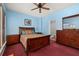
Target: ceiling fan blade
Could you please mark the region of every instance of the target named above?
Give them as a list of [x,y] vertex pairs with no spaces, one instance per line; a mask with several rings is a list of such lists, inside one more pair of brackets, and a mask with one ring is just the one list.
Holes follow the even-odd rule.
[[42,7],[43,6],[47,3],[42,3]]
[[42,7],[42,9],[49,10],[50,10],[50,9],[46,7]]
[[31,9],[32,10],[38,9],[38,7]]
[[41,13],[41,8],[39,8],[39,13]]
[[32,3],[37,6],[39,5],[36,3]]

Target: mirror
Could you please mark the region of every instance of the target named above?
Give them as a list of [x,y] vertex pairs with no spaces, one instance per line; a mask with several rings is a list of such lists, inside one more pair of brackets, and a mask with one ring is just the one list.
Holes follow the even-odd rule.
[[79,29],[79,14],[75,15],[66,17],[64,17],[62,22],[63,28],[64,29]]

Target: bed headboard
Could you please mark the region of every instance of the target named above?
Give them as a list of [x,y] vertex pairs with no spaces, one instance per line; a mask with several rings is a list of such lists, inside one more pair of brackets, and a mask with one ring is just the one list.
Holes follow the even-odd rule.
[[19,34],[22,34],[22,31],[26,31],[28,34],[29,30],[31,32],[35,32],[35,28],[33,27],[19,27]]

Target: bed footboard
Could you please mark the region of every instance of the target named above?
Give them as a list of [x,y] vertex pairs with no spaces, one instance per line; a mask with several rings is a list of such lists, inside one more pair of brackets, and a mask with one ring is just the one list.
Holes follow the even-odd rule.
[[34,51],[39,49],[50,44],[50,35],[48,35],[46,36],[34,38],[31,38],[27,40],[27,51],[29,54],[30,51]]

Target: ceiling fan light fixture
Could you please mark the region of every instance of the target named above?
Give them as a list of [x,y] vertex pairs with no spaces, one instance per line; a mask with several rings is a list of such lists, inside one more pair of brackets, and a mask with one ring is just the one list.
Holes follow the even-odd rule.
[[44,7],[43,6],[47,3],[32,3],[37,6],[37,7],[30,10],[34,10],[39,9],[39,13],[41,13],[42,9],[46,10],[50,10],[50,8]]

